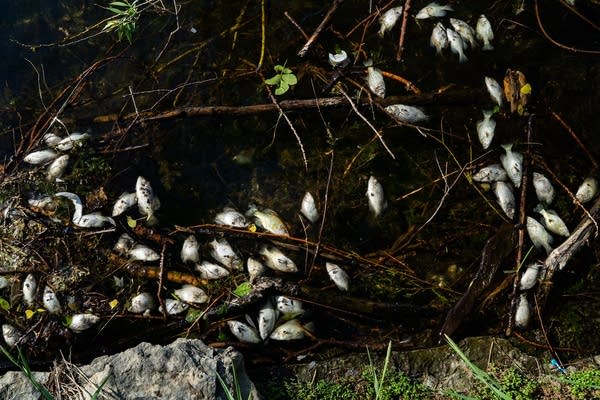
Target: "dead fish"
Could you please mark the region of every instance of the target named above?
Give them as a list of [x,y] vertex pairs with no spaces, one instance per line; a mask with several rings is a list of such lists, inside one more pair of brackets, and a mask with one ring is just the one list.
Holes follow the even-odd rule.
[[131,193],[123,192],[116,201],[113,206],[112,214],[113,218],[122,214],[127,210],[134,206],[137,202],[137,194],[134,192]]
[[9,348],[13,347],[18,343],[22,336],[22,332],[18,329],[12,325],[8,324],[2,324],[2,333],[4,341]]
[[174,290],[175,296],[180,300],[187,303],[198,304],[202,304],[208,302],[209,298],[205,291],[198,287],[191,285],[187,284],[178,289]]
[[483,115],[484,119],[478,122],[476,126],[479,140],[484,150],[488,149],[491,143],[494,136],[495,126],[496,128],[496,123],[492,118],[493,112],[491,111],[484,110]]
[[550,210],[540,209],[538,212],[542,215],[543,219],[543,223],[547,230],[558,235],[564,236],[566,237],[570,236],[569,230],[564,222],[558,215],[554,210]]
[[28,205],[32,207],[44,210],[46,210],[50,211],[56,208],[55,206],[56,206],[52,197],[50,196],[43,196],[39,197],[35,196],[36,197],[29,198],[28,201]]
[[468,58],[465,56],[464,52],[466,48],[466,45],[460,35],[456,32],[450,28],[446,28],[446,32],[448,39],[451,51],[459,56],[459,63],[464,63],[468,61]]
[[449,43],[448,37],[444,25],[440,22],[438,22],[433,29],[430,39],[430,46],[435,48],[438,55],[442,53],[442,50],[448,47]]
[[453,18],[450,18],[450,23],[454,29],[456,33],[460,35],[463,40],[469,43],[472,49],[475,49],[477,46],[477,42],[475,38],[476,34],[475,31],[469,24],[462,20]]
[[89,138],[91,136],[87,133],[83,133],[75,132],[60,141],[56,146],[57,149],[61,151],[67,151],[71,149],[76,146],[81,146],[83,141]]
[[147,224],[151,226],[155,225],[158,221],[154,214],[156,210],[158,210],[160,206],[160,201],[155,195],[150,182],[140,175],[136,182],[136,191],[138,202],[139,213],[146,216]]
[[311,223],[315,223],[319,218],[319,214],[317,210],[315,200],[310,192],[306,192],[301,203],[301,207],[300,211],[302,215],[306,217]]
[[180,255],[182,262],[186,263],[191,262],[198,262],[200,259],[199,248],[199,244],[197,240],[194,235],[189,235],[185,240],[182,246],[181,250]]
[[533,184],[538,200],[547,204],[547,205],[551,204],[554,198],[555,192],[554,188],[550,181],[542,174],[533,171]]
[[259,261],[252,257],[249,257],[247,261],[247,267],[249,275],[249,282],[252,283],[259,276],[263,275],[265,268],[263,264]]
[[156,305],[153,296],[148,292],[143,292],[133,297],[130,301],[130,304],[128,308],[128,311],[136,314],[145,313],[154,309],[155,309]]
[[472,179],[476,182],[485,183],[489,183],[497,181],[504,181],[508,179],[508,176],[506,172],[500,164],[493,164],[483,168],[473,175]]
[[350,63],[350,60],[347,54],[344,50],[340,50],[337,54],[328,53],[328,56],[329,64],[334,67],[338,67],[342,68],[346,66]]
[[50,132],[43,135],[42,139],[45,143],[47,145],[53,147],[57,145],[63,138],[52,132]]
[[256,344],[261,342],[261,339],[256,329],[242,322],[235,320],[226,321],[230,330],[235,337],[242,342]]
[[373,67],[371,58],[364,63],[367,68],[367,76],[366,78],[368,86],[372,93],[381,98],[385,98],[386,90],[385,82],[383,76],[381,72],[378,68]]
[[276,308],[283,314],[300,314],[304,313],[303,306],[302,302],[298,300],[289,298],[284,296],[276,296],[275,299]]
[[490,96],[497,104],[500,108],[502,106],[503,100],[502,90],[498,82],[492,78],[487,76],[486,75],[485,80],[486,87]]
[[241,228],[246,228],[249,224],[244,215],[234,209],[230,207],[225,207],[222,212],[215,216],[215,223],[218,225],[222,225]]
[[275,211],[268,209],[258,210],[255,205],[251,205],[246,215],[250,215],[254,217],[256,225],[265,230],[271,233],[281,235],[290,236],[287,228],[281,219]]
[[263,245],[258,253],[264,257],[266,266],[274,270],[287,273],[296,273],[298,270],[296,264],[289,258],[285,255],[277,248],[273,246],[269,246]]
[[277,327],[273,331],[270,336],[271,339],[282,341],[295,340],[304,339],[306,330],[302,325],[297,319],[292,319]]
[[35,165],[40,165],[45,164],[57,158],[58,154],[54,151],[49,149],[45,149],[47,150],[36,151],[29,154],[24,157],[23,161],[30,164]]
[[426,19],[436,17],[440,18],[446,16],[448,11],[453,11],[452,7],[448,5],[440,5],[436,2],[432,2],[423,8],[416,14],[415,19]]
[[113,252],[114,251],[118,254],[123,256],[127,254],[131,249],[134,246],[135,242],[133,238],[129,235],[127,233],[123,233],[119,238],[115,244],[113,248]]
[[[189,308],[189,305],[179,300],[168,298],[166,298],[164,304],[165,302],[165,309],[167,314],[172,315],[176,315],[181,313],[185,311]],[[159,308],[159,312],[163,313],[163,309],[161,305]]]
[[221,266],[207,261],[203,261],[203,262],[199,264],[195,264],[195,269],[199,272],[201,279],[214,280],[226,277],[230,274],[229,270]]
[[399,6],[400,7],[394,7],[389,9],[379,18],[380,28],[377,35],[381,38],[383,38],[386,32],[390,31],[396,24],[398,20],[402,15],[403,7]]
[[494,192],[496,196],[496,200],[505,214],[512,220],[515,215],[515,198],[513,193],[512,188],[509,184],[503,181],[498,181],[494,183]]
[[552,236],[546,231],[543,225],[533,218],[528,216],[527,219],[527,231],[530,238],[535,247],[538,248],[543,247],[546,251],[548,255],[552,250],[551,243],[552,245],[553,240]]
[[209,243],[211,250],[210,254],[215,260],[222,264],[226,267],[230,269],[239,270],[243,270],[243,262],[239,255],[235,252],[231,246],[225,238],[218,239],[220,240],[215,239]]
[[0,276],[0,290],[4,289],[10,286],[11,282],[6,277],[2,276]]
[[274,328],[278,318],[278,310],[276,310],[270,301],[266,301],[268,302],[260,309],[258,317],[258,325],[260,337],[264,340],[269,337]]
[[509,144],[503,144],[502,147],[505,151],[505,153],[499,157],[503,167],[507,173],[514,186],[517,188],[519,188],[521,184],[522,174],[522,169],[523,157],[520,153],[512,151],[513,143]]
[[587,177],[583,182],[576,192],[576,198],[582,203],[588,202],[593,199],[596,195],[598,191],[598,183],[596,179],[592,177]]
[[116,225],[115,221],[110,217],[104,216],[99,212],[94,212],[82,216],[82,217],[77,220],[73,219],[74,225],[84,228],[94,228],[101,227],[108,223],[114,226]]
[[330,278],[338,288],[339,290],[344,291],[348,291],[349,287],[349,277],[347,273],[340,267],[334,263],[326,262],[326,269]]
[[143,261],[151,262],[153,261],[157,261],[160,259],[160,255],[155,251],[145,245],[138,243],[131,248],[127,254],[130,260]]
[[68,326],[71,330],[77,333],[81,332],[88,329],[97,323],[101,318],[91,313],[84,313],[82,314],[74,314],[71,318],[71,320]]
[[60,181],[60,179],[64,173],[68,165],[69,159],[69,155],[65,154],[55,159],[49,167],[47,173],[47,180],[52,182],[53,181]]
[[481,14],[477,21],[476,28],[476,32],[477,38],[483,42],[482,50],[486,51],[488,50],[492,50],[495,48],[491,45],[490,41],[494,39],[494,35],[491,24],[484,14]]
[[35,299],[37,288],[37,283],[36,279],[34,275],[30,273],[26,277],[24,281],[22,290],[23,294],[23,298],[27,306],[30,307],[35,303]]
[[517,304],[515,315],[515,325],[520,328],[526,328],[529,323],[531,316],[531,309],[525,293],[521,293],[519,297]]
[[412,124],[426,121],[430,118],[420,108],[402,104],[396,104],[385,107],[385,110],[393,116],[393,117],[401,122]]
[[45,286],[43,294],[42,301],[44,307],[49,313],[54,314],[61,312],[61,306],[59,300],[54,292],[49,286]]
[[520,280],[519,285],[520,290],[523,291],[528,290],[534,287],[537,282],[538,275],[543,265],[538,263],[533,263],[526,266],[525,272],[521,276]]
[[368,201],[369,208],[374,217],[377,218],[387,207],[387,202],[385,198],[382,185],[378,181],[375,177],[371,176],[370,177],[368,182],[368,186],[366,194]]

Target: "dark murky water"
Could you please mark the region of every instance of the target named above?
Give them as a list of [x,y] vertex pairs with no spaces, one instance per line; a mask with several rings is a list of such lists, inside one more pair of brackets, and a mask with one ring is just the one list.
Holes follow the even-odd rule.
[[[0,21],[3,89],[0,99],[2,118],[2,154],[8,163],[18,142],[25,139],[46,107],[55,111],[68,100],[62,89],[73,95],[58,117],[69,131],[89,130],[93,137],[90,146],[110,170],[96,168],[80,156],[63,183],[46,189],[47,193],[104,188],[112,202],[123,190],[131,190],[138,174],[150,179],[162,203],[158,216],[164,233],[174,226],[190,226],[211,222],[215,213],[227,204],[244,211],[251,202],[277,210],[291,228],[293,237],[305,237],[297,212],[305,190],[313,192],[322,211],[328,176],[331,172],[328,209],[322,243],[369,258],[381,266],[347,265],[352,280],[350,296],[388,304],[403,303],[431,307],[438,316],[428,316],[411,326],[398,327],[398,316],[354,326],[341,318],[322,330],[322,337],[341,337],[350,341],[362,336],[405,338],[409,333],[428,338],[475,272],[484,243],[503,222],[486,201],[495,204],[491,193],[478,194],[463,177],[454,183],[457,171],[475,159],[474,167],[497,162],[501,143],[516,142],[518,150],[524,151],[526,118],[503,112],[495,116],[497,127],[491,152],[484,154],[476,138],[475,124],[492,104],[484,90],[483,76],[491,76],[501,81],[507,68],[522,70],[533,89],[534,135],[532,149],[572,191],[586,175],[597,172],[569,134],[549,114],[555,110],[569,123],[593,156],[599,153],[600,143],[597,139],[599,71],[598,56],[558,49],[540,34],[530,1],[523,12],[515,16],[513,2],[453,2],[453,16],[474,23],[478,15],[485,12],[495,28],[494,52],[468,51],[469,62],[461,65],[448,50],[439,58],[428,44],[433,22],[409,20],[403,62],[395,62],[398,27],[381,41],[377,36],[378,22],[348,32],[369,14],[368,2],[346,1],[305,59],[295,54],[305,41],[284,15],[287,11],[310,35],[328,9],[319,2],[267,2],[266,52],[262,72],[267,78],[273,75],[273,64],[285,64],[299,77],[299,84],[281,99],[299,99],[332,96],[321,92],[331,70],[326,61],[327,53],[338,47],[359,56],[352,79],[363,85],[361,62],[370,56],[379,68],[411,80],[424,93],[440,92],[439,99],[423,106],[430,117],[430,138],[423,137],[413,128],[399,126],[375,108],[361,107],[361,112],[374,123],[397,158],[393,160],[350,106],[287,112],[303,144],[309,166],[305,170],[297,141],[284,120],[274,112],[240,116],[218,115],[131,124],[131,112],[157,114],[177,107],[270,104],[255,69],[260,53],[260,2],[190,2],[174,13],[171,4],[145,4],[131,44],[115,41],[115,34],[99,33],[110,13],[94,3],[43,4],[11,1]],[[567,46],[598,50],[600,34],[555,1],[541,5],[541,16],[549,34]],[[501,332],[509,293],[505,289],[481,318],[485,323],[467,323],[461,334]],[[382,183],[390,206],[378,220],[370,216],[365,195],[369,175],[375,175]],[[597,248],[582,251],[566,274],[570,284],[578,285],[597,269]],[[581,215],[561,189],[554,207],[573,229]],[[321,265],[306,285],[336,295]],[[580,12],[597,22],[600,11],[593,2],[581,2]],[[387,95],[407,95],[404,86],[387,79]],[[439,170],[452,172],[447,182],[454,185],[436,212],[445,190]],[[99,244],[109,249],[119,235],[115,233],[100,237]],[[175,263],[183,233],[166,257]],[[558,343],[570,334],[561,326],[554,331]],[[241,166],[234,157],[251,153],[251,161]],[[436,213],[435,218],[415,236],[409,235]],[[318,227],[309,228],[307,236],[316,242]],[[93,71],[75,88],[74,84],[94,64]],[[585,291],[571,288],[566,293],[576,297]],[[567,343],[582,352],[587,343]],[[557,321],[550,301],[547,318]],[[414,13],[427,3],[420,0],[413,5]],[[355,88],[346,82],[346,91],[355,96]],[[304,258],[299,251],[294,257],[300,265]],[[559,284],[555,296],[564,296]],[[333,170],[328,170],[333,149]],[[120,119],[99,118],[116,114]],[[19,163],[15,171],[29,168]],[[513,268],[507,260],[505,270]]]

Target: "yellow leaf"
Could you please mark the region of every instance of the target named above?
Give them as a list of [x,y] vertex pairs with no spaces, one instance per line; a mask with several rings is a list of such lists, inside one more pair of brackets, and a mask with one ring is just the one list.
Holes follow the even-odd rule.
[[248,228],[249,231],[253,233],[256,232],[257,228],[255,224],[250,224],[250,226]]
[[117,299],[113,299],[113,300],[109,302],[109,305],[111,309],[113,309],[119,305],[119,301]]
[[35,311],[28,309],[24,311],[26,312],[25,313],[26,319],[30,319],[35,315]]
[[137,223],[137,221],[130,216],[127,216],[127,225],[132,229],[136,227]]
[[528,82],[527,84],[522,87],[521,86],[520,93],[522,95],[526,95],[531,94],[532,90],[532,88],[530,84]]

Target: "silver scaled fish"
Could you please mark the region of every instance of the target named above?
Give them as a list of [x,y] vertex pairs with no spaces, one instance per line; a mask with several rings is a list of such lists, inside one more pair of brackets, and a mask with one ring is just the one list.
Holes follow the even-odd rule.
[[452,7],[448,5],[440,5],[436,2],[432,2],[423,8],[416,14],[415,19],[426,19],[434,17],[440,18],[446,16],[448,11],[453,11]]
[[464,63],[468,61],[468,59],[464,53],[466,46],[461,36],[456,32],[450,28],[447,28],[446,31],[450,46],[451,51],[459,56],[459,63]]
[[269,246],[263,245],[259,251],[259,254],[263,256],[265,261],[265,265],[270,268],[277,271],[289,273],[296,273],[298,270],[296,265],[290,258],[285,255],[277,248],[273,246]]
[[519,188],[521,184],[522,174],[522,169],[523,157],[520,153],[512,151],[513,144],[512,143],[508,144],[503,144],[502,147],[505,151],[505,153],[499,157],[503,167],[507,173],[510,179],[516,188]]
[[403,7],[399,6],[400,7],[393,7],[388,10],[379,18],[380,28],[377,35],[381,38],[383,38],[386,32],[391,30],[396,24],[400,16],[402,15]]
[[551,243],[552,245],[553,240],[552,236],[546,231],[543,225],[533,218],[528,216],[526,225],[529,237],[536,248],[543,247],[546,251],[548,255],[552,250]]
[[493,50],[494,48],[490,43],[494,38],[494,34],[490,23],[486,16],[482,14],[478,18],[476,26],[476,34],[478,39],[482,41],[483,45],[482,50]]
[[476,182],[484,183],[488,183],[507,180],[508,176],[506,172],[500,164],[493,164],[479,170],[478,172],[473,175],[472,179]]
[[134,192],[130,193],[124,192],[119,197],[114,203],[112,212],[112,216],[115,217],[120,215],[130,208],[134,206],[137,202],[137,194]]
[[494,79],[486,76],[484,79],[486,87],[490,96],[497,104],[497,105],[501,107],[503,103],[503,97],[502,90],[498,82]]
[[385,107],[385,110],[393,116],[393,117],[401,122],[413,124],[420,122],[427,121],[429,117],[423,112],[423,110],[417,107],[401,104],[396,104]]
[[383,187],[375,177],[371,176],[370,177],[368,182],[368,186],[366,194],[368,201],[369,208],[374,217],[377,218],[387,207],[387,202],[384,195]]
[[587,177],[583,182],[578,189],[576,193],[576,198],[582,203],[588,202],[593,199],[596,195],[598,191],[598,183],[596,179],[592,177]]
[[450,23],[454,29],[461,37],[465,41],[469,43],[472,49],[475,49],[477,46],[477,42],[475,38],[476,34],[475,31],[469,24],[462,20],[453,18],[450,18]]
[[447,34],[444,25],[440,22],[438,22],[433,29],[430,39],[430,46],[435,48],[438,55],[442,53],[442,50],[448,47],[449,43]]
[[538,200],[547,204],[551,204],[554,198],[555,192],[554,188],[550,181],[542,174],[533,171],[533,184]]
[[485,110],[483,113],[483,120],[477,122],[476,126],[479,140],[484,150],[488,149],[492,141],[494,134],[496,123],[492,118],[493,112]]
[[566,237],[570,236],[569,230],[564,222],[558,215],[554,210],[550,210],[540,209],[538,212],[542,215],[542,219],[545,227],[549,231],[558,235]]
[[494,183],[494,192],[496,196],[497,201],[501,208],[508,217],[512,220],[515,215],[515,198],[511,186],[507,183],[503,181],[498,181]]
[[369,89],[377,96],[381,98],[385,98],[386,90],[385,82],[381,71],[377,68],[373,67],[372,60],[367,60],[364,64],[367,68],[367,76],[366,78]]
[[210,253],[213,258],[217,261],[222,264],[226,267],[230,269],[237,270],[243,270],[243,261],[237,253],[233,249],[229,243],[224,237],[220,239],[215,239],[209,243],[211,249]]
[[160,201],[154,194],[153,188],[148,180],[141,176],[138,176],[136,183],[136,190],[139,212],[146,217],[147,224],[151,226],[155,225],[158,221],[154,214],[156,210],[158,210],[160,206]]

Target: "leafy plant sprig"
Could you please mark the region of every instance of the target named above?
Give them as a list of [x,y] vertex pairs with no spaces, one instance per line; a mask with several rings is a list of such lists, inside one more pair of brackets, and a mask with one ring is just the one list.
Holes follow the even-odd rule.
[[120,41],[125,37],[131,44],[133,34],[136,28],[136,22],[140,14],[136,4],[137,0],[130,3],[126,0],[111,2],[107,9],[115,14],[106,24],[102,30],[108,32],[117,31],[118,39]]
[[281,65],[275,65],[274,68],[276,75],[270,78],[265,80],[266,85],[276,86],[275,91],[275,95],[281,95],[287,92],[291,86],[297,85],[297,78],[291,69]]

